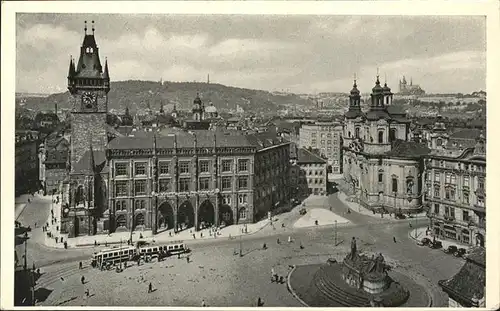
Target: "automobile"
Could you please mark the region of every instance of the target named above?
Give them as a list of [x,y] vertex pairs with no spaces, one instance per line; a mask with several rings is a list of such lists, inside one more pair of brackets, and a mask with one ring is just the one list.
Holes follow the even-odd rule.
[[406,216],[401,213],[397,213],[395,216],[396,219],[406,219]]
[[467,250],[464,248],[458,248],[458,250],[452,254],[456,257],[463,257],[467,254]]
[[436,249],[442,248],[443,246],[441,241],[439,241],[435,240],[437,241],[432,241],[428,244],[429,248]]
[[454,253],[458,251],[458,250],[457,246],[453,245],[449,245],[451,246],[448,246],[448,248],[442,250],[446,253],[451,254],[456,254]]
[[301,210],[300,208],[299,214],[301,215],[305,215],[307,213],[306,209],[302,208]]
[[428,238],[423,238],[422,240],[417,242],[417,245],[422,246],[429,245],[427,244],[431,243],[431,240]]

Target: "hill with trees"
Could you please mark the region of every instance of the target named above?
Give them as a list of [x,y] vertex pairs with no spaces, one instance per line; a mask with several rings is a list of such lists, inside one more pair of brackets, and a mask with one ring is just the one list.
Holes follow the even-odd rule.
[[[275,94],[265,91],[231,87],[219,84],[213,84],[194,82],[162,82],[129,80],[125,81],[112,82],[109,97],[108,109],[124,110],[127,106],[133,112],[144,110],[149,106],[154,110],[159,110],[162,102],[168,112],[169,106],[176,104],[178,110],[191,109],[193,101],[198,92],[206,107],[212,102],[219,111],[235,110],[238,105],[246,111],[273,113],[279,110],[282,106],[293,104],[303,106],[312,105],[312,101],[300,97],[294,94]],[[53,110],[56,103],[59,109],[69,108],[69,92],[50,95],[44,98],[40,97],[23,98],[24,107],[36,110]]]

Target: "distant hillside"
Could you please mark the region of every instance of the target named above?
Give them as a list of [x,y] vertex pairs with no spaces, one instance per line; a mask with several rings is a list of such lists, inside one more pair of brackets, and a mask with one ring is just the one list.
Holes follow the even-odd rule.
[[[193,101],[198,91],[206,106],[211,102],[221,111],[234,110],[238,105],[246,111],[259,112],[275,112],[285,105],[292,104],[303,106],[313,104],[308,99],[304,99],[294,94],[279,95],[264,91],[230,87],[219,84],[213,84],[190,82],[164,82],[163,85],[157,82],[145,81],[121,81],[111,83],[111,89],[109,93],[109,109],[123,110],[128,106],[132,112],[146,109],[149,101],[152,110],[159,110],[160,102],[166,105],[177,103],[177,109],[191,109]],[[69,107],[69,92],[50,95],[45,98],[23,98],[24,107],[38,110],[53,110],[56,103],[59,109]]]

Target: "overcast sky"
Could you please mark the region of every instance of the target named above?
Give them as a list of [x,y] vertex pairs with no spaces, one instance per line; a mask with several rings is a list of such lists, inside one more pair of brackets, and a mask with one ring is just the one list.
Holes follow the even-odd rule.
[[355,72],[361,92],[369,92],[373,86],[378,66],[382,83],[386,78],[389,85],[396,92],[399,79],[404,75],[430,93],[460,92],[467,93],[485,88],[486,54],[486,37],[485,17],[446,17],[334,16],[181,15],[41,14],[18,14],[16,34],[16,92],[50,93],[66,91],[66,79],[70,55],[77,58],[84,33],[84,20],[95,20],[96,29],[95,34],[102,62],[107,56],[112,81],[132,79],[182,81],[206,81],[208,73],[212,82],[233,86],[274,91],[283,90],[300,93],[331,92],[349,92]]

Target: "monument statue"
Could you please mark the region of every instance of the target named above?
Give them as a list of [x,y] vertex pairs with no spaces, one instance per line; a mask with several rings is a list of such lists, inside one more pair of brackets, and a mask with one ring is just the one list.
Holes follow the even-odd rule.
[[357,248],[356,244],[356,240],[355,237],[353,237],[351,243],[351,251],[350,258],[353,259],[356,257]]

